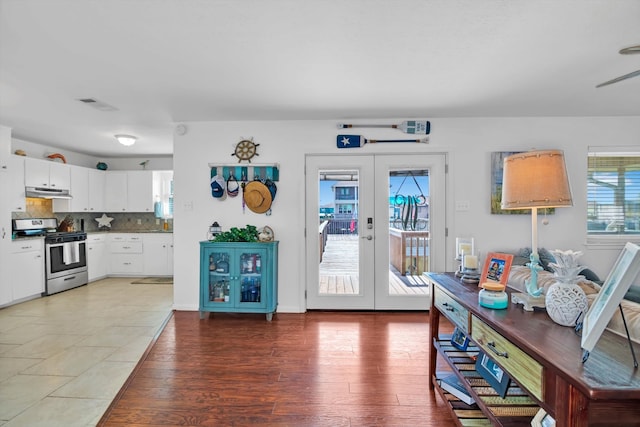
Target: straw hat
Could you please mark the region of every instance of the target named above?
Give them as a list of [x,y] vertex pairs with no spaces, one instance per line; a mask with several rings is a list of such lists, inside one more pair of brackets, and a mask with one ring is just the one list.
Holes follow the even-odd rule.
[[266,185],[259,181],[252,181],[244,185],[243,196],[246,206],[255,213],[265,213],[270,209],[272,201],[271,193]]

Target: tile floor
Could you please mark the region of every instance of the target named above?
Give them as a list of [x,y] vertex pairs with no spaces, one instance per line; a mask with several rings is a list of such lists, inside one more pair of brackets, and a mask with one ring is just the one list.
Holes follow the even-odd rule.
[[95,426],[143,354],[151,340],[170,313],[173,299],[172,285],[132,284],[133,278],[107,278],[76,289],[0,309],[0,426],[48,426]]

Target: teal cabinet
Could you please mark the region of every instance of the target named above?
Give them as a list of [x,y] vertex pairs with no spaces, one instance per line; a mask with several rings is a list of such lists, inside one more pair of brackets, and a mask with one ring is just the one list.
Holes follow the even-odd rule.
[[266,313],[267,321],[271,321],[277,307],[277,290],[278,242],[257,243],[225,242],[218,243],[206,241],[200,243],[200,302],[199,306],[200,318],[204,318],[206,312]]

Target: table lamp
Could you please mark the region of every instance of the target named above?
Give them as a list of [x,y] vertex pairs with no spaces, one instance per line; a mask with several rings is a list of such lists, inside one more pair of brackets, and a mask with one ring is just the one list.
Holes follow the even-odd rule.
[[545,307],[543,289],[539,289],[537,285],[537,272],[542,269],[539,264],[538,246],[537,213],[538,208],[572,207],[572,200],[568,178],[565,165],[563,150],[546,150],[544,151],[533,151],[515,154],[504,158],[501,207],[506,210],[521,209],[531,209],[532,235],[532,251],[529,266],[531,270],[531,278],[526,283],[527,294],[515,294],[511,297],[515,303],[523,303],[525,310],[533,310],[533,307]]

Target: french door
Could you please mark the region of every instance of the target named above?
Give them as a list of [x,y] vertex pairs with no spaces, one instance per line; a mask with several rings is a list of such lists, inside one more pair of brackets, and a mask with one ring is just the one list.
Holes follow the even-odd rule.
[[445,154],[406,154],[400,155],[310,155],[306,158],[306,290],[308,309],[381,310],[413,310],[428,309],[430,303],[429,288],[421,273],[428,271],[444,271],[445,213]]

